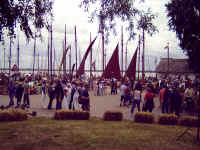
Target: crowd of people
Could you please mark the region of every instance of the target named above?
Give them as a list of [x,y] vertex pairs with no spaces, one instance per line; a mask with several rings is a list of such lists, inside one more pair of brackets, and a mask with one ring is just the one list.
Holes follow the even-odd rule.
[[161,113],[174,113],[179,116],[181,112],[192,113],[196,105],[200,105],[198,97],[199,97],[200,82],[198,77],[195,80],[175,78],[162,78],[158,79],[154,77],[150,77],[143,80],[124,79],[118,80],[113,78],[113,79],[94,78],[91,80],[86,78],[82,79],[78,78],[71,80],[67,78],[56,76],[50,78],[45,75],[37,75],[35,76],[21,76],[17,79],[13,76],[9,78],[8,88],[10,100],[8,107],[14,106],[14,99],[16,96],[17,102],[15,108],[30,108],[31,106],[30,96],[31,92],[30,83],[33,82],[39,86],[37,94],[41,94],[41,104],[42,108],[47,109],[52,109],[52,105],[54,98],[56,101],[56,109],[62,109],[83,110],[90,111],[90,101],[89,90],[93,90],[94,96],[118,95],[120,91],[120,98],[119,96],[120,103],[120,107],[127,107],[131,106],[130,113],[133,114],[136,107],[138,112],[143,111],[147,111],[152,112],[155,107],[155,97],[158,97],[160,106]]
[[[9,105],[6,107],[24,108],[22,109],[30,108],[31,106],[30,96],[31,92],[30,83],[34,81],[35,82],[37,82],[40,89],[38,94],[41,94],[41,104],[42,108],[52,109],[52,105],[55,98],[56,102],[56,109],[64,109],[69,110],[67,109],[78,110],[84,110],[89,111],[90,109],[89,89],[89,85],[85,82],[80,80],[76,80],[70,81],[66,79],[57,77],[52,77],[48,79],[48,78],[44,76],[42,77],[37,78],[33,78],[27,75],[28,76],[21,76],[16,80],[12,77],[9,78],[8,89],[8,93],[10,100]],[[15,106],[14,102],[14,99],[16,96],[17,102]]]
[[[128,108],[131,104],[131,113],[132,115],[134,111],[136,106],[137,106],[137,110],[138,112],[143,111],[147,111],[152,112],[155,107],[155,97],[158,97],[159,102],[161,111],[161,113],[175,113],[179,117],[181,112],[185,112],[189,114],[193,114],[199,105],[200,105],[199,94],[200,83],[198,78],[194,80],[187,79],[185,80],[180,79],[176,78],[165,78],[161,79],[153,78],[148,78],[147,80],[143,81],[138,81],[134,84],[133,89],[133,91],[131,86],[130,81],[122,81],[120,88],[121,97],[120,102],[120,106],[128,106]],[[142,93],[144,93],[144,96],[142,96]]]

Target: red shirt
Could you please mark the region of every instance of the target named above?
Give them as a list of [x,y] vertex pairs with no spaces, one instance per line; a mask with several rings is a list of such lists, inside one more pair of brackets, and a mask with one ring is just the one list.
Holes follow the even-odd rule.
[[154,94],[150,92],[147,92],[144,98],[145,102],[148,100],[153,100]]

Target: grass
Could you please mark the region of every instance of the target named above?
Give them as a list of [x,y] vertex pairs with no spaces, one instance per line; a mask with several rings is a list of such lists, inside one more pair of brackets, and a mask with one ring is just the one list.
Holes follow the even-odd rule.
[[93,150],[120,150],[124,149],[129,150],[189,150],[199,150],[200,144],[195,140],[196,132],[196,128],[192,128],[190,132],[193,136],[185,135],[178,141],[175,140],[178,135],[183,132],[187,128],[180,126],[166,126],[155,124],[146,124],[134,123],[130,121],[114,122],[116,121],[106,121],[95,119],[91,119],[88,121],[69,120],[65,121],[59,120],[53,120],[46,118],[32,118],[28,120],[21,122],[0,122],[0,149],[3,150],[48,150]]

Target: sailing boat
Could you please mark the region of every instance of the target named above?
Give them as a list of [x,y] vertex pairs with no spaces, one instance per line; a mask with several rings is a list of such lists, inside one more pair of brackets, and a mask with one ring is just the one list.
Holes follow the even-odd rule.
[[103,73],[102,74],[102,78],[106,78],[109,79],[113,78],[120,79],[121,77],[120,71],[119,60],[119,54],[118,43],[117,45],[111,57],[111,58],[108,63]]
[[94,43],[97,37],[95,37],[95,38],[90,44],[84,56],[78,69],[76,73],[76,77],[77,75],[78,77],[84,74],[85,72],[85,68],[84,70],[85,66],[85,62],[90,51],[91,50]]
[[128,77],[130,79],[134,79],[135,81],[136,77],[135,79],[136,73],[136,69],[137,55],[138,48],[137,48],[132,58],[128,68],[126,71],[124,78]]

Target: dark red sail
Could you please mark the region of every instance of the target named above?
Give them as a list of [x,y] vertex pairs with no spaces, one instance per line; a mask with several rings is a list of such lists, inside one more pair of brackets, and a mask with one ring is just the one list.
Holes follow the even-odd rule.
[[94,43],[97,37],[95,37],[95,38],[90,44],[85,54],[79,67],[77,71],[76,75],[79,76],[85,73],[85,68],[84,70],[85,66],[85,62],[90,51],[91,50]]
[[135,79],[136,72],[136,68],[137,56],[137,50],[139,49],[136,49],[135,54],[133,56],[128,68],[125,74],[125,77],[128,77],[130,79],[131,78]]
[[110,60],[109,61],[109,62],[106,67],[102,75],[103,78],[108,78],[106,79],[110,78],[108,79],[113,78],[119,79],[121,78],[120,71],[119,60],[119,56],[118,43],[117,45]]

